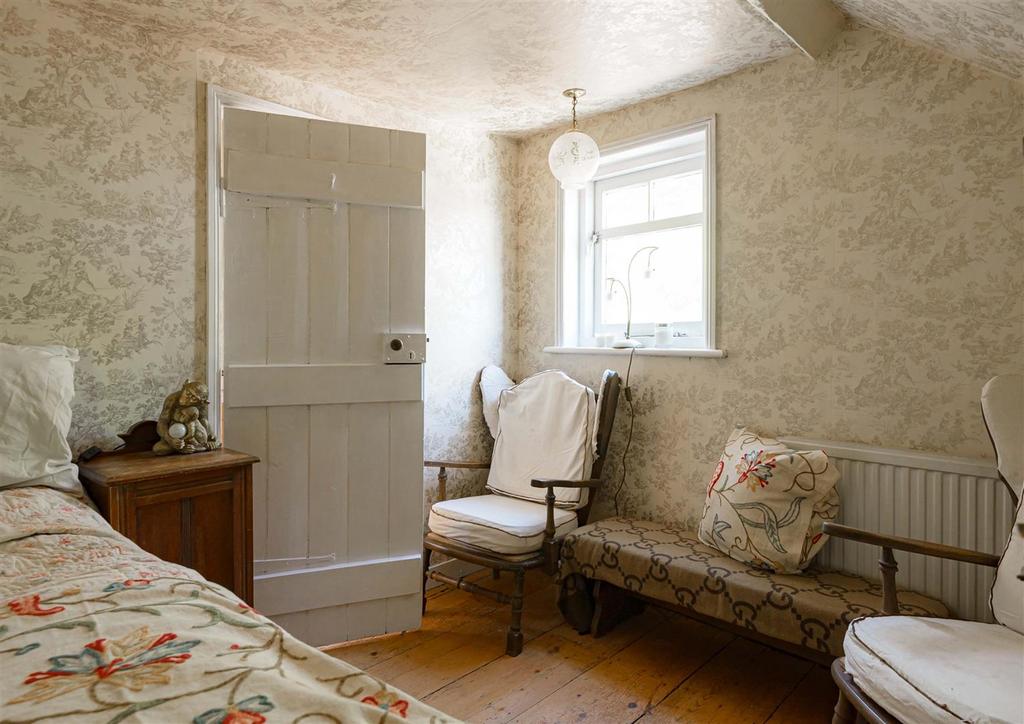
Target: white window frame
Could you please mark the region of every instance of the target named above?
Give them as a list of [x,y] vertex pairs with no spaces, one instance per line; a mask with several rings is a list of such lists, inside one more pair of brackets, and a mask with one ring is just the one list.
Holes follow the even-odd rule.
[[[544,348],[546,352],[613,354],[620,351],[596,346],[596,332],[620,331],[619,327],[595,330],[595,320],[599,318],[601,299],[594,293],[604,281],[597,279],[599,266],[596,262],[599,241],[595,231],[609,237],[703,223],[704,248],[703,301],[704,323],[692,323],[694,330],[678,324],[676,330],[687,335],[674,338],[672,348],[653,348],[653,338],[640,337],[645,346],[638,353],[650,355],[724,357],[726,353],[716,348],[716,312],[715,117],[711,116],[656,133],[610,145],[601,149],[602,164],[595,179],[579,192],[558,190],[558,317],[556,346]],[[607,229],[594,228],[601,197],[595,192],[665,175],[667,165],[682,171],[701,169],[705,177],[704,209],[698,214]],[[686,144],[686,137],[703,132],[703,156],[695,159],[692,144]],[[633,335],[653,335],[654,325],[633,323]]]
[[[601,223],[603,193],[609,190],[641,183],[670,175],[705,170],[705,158],[703,152],[700,157],[690,157],[638,171],[597,178],[585,192],[593,197],[594,219],[594,232],[589,238],[580,238],[580,255],[586,255],[588,246],[594,247],[590,269],[583,269],[581,273],[592,273],[594,288],[599,290],[604,283],[597,257],[599,246],[614,238],[649,232],[700,225],[706,226],[706,208],[694,214],[613,227],[603,227]],[[581,339],[588,341],[598,333],[610,333],[621,337],[625,330],[626,324],[604,325],[599,323],[604,302],[604,293],[597,293],[580,300],[580,319]],[[706,323],[702,322],[684,322],[680,320],[664,320],[673,324],[673,329],[687,336],[676,338],[674,348],[704,348]],[[632,336],[653,338],[655,327],[654,323],[640,323],[633,321]],[[701,289],[701,300],[706,299],[706,289]]]

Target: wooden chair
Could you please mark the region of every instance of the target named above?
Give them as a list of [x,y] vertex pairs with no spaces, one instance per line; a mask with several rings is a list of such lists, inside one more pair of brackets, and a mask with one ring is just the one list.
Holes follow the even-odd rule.
[[[500,603],[511,605],[511,621],[507,630],[506,651],[510,656],[516,656],[522,651],[523,639],[521,628],[525,571],[543,567],[548,574],[555,575],[558,567],[561,537],[568,530],[587,523],[590,510],[601,484],[601,476],[615,417],[620,386],[620,376],[612,371],[605,371],[597,401],[595,446],[590,476],[582,480],[568,480],[541,478],[531,480],[530,485],[540,491],[546,489],[541,503],[500,495],[492,495],[464,498],[461,502],[490,498],[500,498],[488,502],[493,506],[508,506],[510,518],[517,517],[543,516],[535,519],[544,521],[543,536],[535,545],[528,543],[530,549],[509,553],[497,552],[481,545],[479,541],[466,536],[442,535],[432,529],[424,537],[424,611],[426,606],[426,582],[430,579],[464,590],[489,596]],[[431,568],[431,556],[434,551],[453,558],[492,569],[495,579],[503,570],[514,574],[513,590],[511,595],[484,587],[461,577],[457,579]],[[431,520],[446,497],[447,469],[490,469],[490,462],[477,462],[429,460],[424,462],[425,467],[438,468],[438,502],[432,507]],[[586,502],[572,509],[556,505],[555,489],[576,490],[587,493]],[[500,528],[505,526],[499,513],[491,524]]]
[[[983,390],[983,411],[999,460],[999,473],[1017,507],[1015,527],[1001,556],[870,532],[832,523],[823,524],[826,534],[879,547],[885,617],[853,621],[844,640],[845,657],[834,660],[831,674],[840,691],[832,724],[938,721],[1024,721],[1024,596],[1024,507],[1018,500],[1024,475],[1021,452],[1024,448],[1024,378],[1009,375],[992,379]],[[919,618],[898,616],[895,550],[997,568],[990,600],[997,623]]]

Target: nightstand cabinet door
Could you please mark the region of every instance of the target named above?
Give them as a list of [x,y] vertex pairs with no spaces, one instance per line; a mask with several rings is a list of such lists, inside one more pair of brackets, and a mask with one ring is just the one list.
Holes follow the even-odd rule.
[[169,489],[158,482],[141,484],[134,489],[127,535],[145,550],[164,559],[195,569],[206,578],[229,588],[245,599],[249,595],[244,584],[246,573],[241,556],[234,556],[234,551],[241,551],[245,544],[245,477],[237,474],[231,478],[198,481],[187,486],[171,485]]

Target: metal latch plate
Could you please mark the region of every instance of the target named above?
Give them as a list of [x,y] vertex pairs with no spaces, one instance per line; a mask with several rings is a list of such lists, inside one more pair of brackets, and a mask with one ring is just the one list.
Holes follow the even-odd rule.
[[382,335],[383,360],[387,364],[425,364],[427,338],[425,334],[413,334],[390,333]]

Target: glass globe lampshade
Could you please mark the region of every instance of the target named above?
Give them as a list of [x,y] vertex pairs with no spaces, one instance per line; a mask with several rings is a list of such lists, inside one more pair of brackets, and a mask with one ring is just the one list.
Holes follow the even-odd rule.
[[596,174],[600,161],[599,146],[590,136],[577,130],[572,130],[562,135],[555,140],[549,152],[548,159],[551,172],[559,181],[562,188],[567,190],[580,189]]

